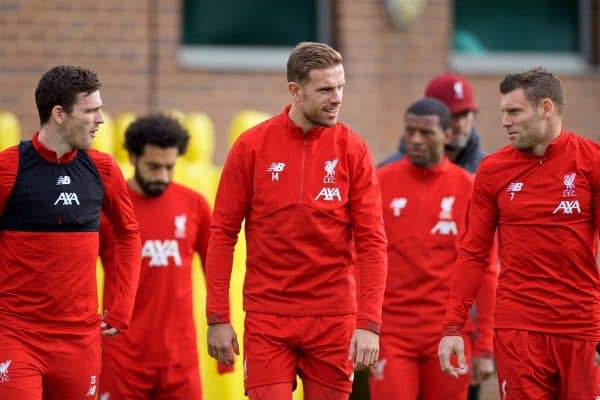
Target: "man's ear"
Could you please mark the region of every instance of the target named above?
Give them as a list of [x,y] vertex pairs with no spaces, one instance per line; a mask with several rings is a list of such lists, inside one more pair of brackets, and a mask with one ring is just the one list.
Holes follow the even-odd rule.
[[63,107],[59,105],[56,105],[52,108],[51,113],[51,119],[56,123],[60,125],[62,125],[64,122],[67,116],[67,114]]
[[547,118],[554,114],[555,108],[555,106],[553,102],[550,98],[546,98],[541,101],[540,105],[542,113],[544,118]]
[[134,166],[136,165],[138,158],[137,156],[132,153],[128,153],[128,159],[131,165]]
[[444,136],[444,145],[448,144],[450,141],[451,140],[453,131],[451,127],[447,128],[448,129],[443,130]]
[[301,93],[302,89],[301,85],[296,82],[288,82],[288,90],[290,94],[293,98],[294,100],[299,101],[301,97]]

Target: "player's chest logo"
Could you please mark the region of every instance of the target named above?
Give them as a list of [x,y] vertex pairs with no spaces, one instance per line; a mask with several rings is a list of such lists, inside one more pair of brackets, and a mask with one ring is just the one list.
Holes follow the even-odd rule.
[[8,370],[12,362],[12,360],[7,360],[5,361],[0,363],[0,383],[10,381],[9,372]]
[[392,200],[389,205],[389,206],[392,210],[393,216],[397,217],[401,216],[401,212],[407,205],[407,199],[404,197],[393,198]]
[[443,197],[440,204],[441,210],[439,214],[439,220],[436,225],[432,228],[430,232],[431,234],[450,235],[457,235],[457,227],[456,223],[453,218],[452,212],[455,201],[455,196],[449,196],[447,197]]
[[175,228],[174,235],[175,238],[181,239],[186,237],[186,227],[187,217],[186,213],[181,215],[175,216],[174,221]]
[[182,263],[178,241],[176,240],[146,240],[143,245],[142,250],[142,258],[149,258],[148,266],[153,267],[165,267],[169,266],[169,261],[172,259],[176,267],[181,267]]
[[579,201],[576,197],[577,197],[575,181],[576,179],[576,172],[571,172],[563,176],[563,185],[562,196],[563,198],[553,210],[552,214],[568,214],[581,213],[581,209]]
[[266,171],[271,173],[271,180],[275,182],[279,181],[280,177],[280,173],[283,172],[286,164],[282,162],[272,162],[267,169],[268,170]]
[[512,201],[515,197],[515,195],[523,189],[523,182],[512,182],[508,185],[507,190],[508,194],[509,192],[509,200]]
[[331,184],[336,182],[335,179],[336,172],[335,169],[338,163],[338,159],[336,157],[335,159],[329,160],[325,162],[325,167],[324,165],[325,173],[323,180],[323,183],[327,183]]

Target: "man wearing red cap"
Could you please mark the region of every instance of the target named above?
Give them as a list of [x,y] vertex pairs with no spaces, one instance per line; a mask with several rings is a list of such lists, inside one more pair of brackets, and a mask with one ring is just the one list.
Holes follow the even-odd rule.
[[[475,115],[478,109],[475,105],[473,91],[471,85],[464,77],[450,73],[444,73],[431,80],[426,87],[424,96],[435,98],[443,102],[450,109],[452,120],[452,138],[445,148],[446,156],[453,162],[470,172],[474,173],[485,154],[480,148],[480,138],[474,127]],[[405,152],[405,144],[401,141],[398,151],[380,163],[378,167],[402,158]]]

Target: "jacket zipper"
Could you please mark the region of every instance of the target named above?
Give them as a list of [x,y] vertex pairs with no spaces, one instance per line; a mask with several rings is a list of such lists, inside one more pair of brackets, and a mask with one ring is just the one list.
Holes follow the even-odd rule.
[[302,140],[301,162],[301,169],[300,186],[300,190],[299,197],[300,203],[303,203],[303,196],[304,176],[305,155],[306,138],[304,136]]

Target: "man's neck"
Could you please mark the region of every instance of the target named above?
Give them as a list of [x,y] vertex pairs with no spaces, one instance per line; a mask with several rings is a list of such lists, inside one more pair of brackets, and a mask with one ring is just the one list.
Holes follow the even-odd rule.
[[65,142],[64,141],[58,131],[53,129],[47,125],[43,125],[40,129],[38,138],[41,144],[48,149],[54,151],[59,159],[65,154],[73,150],[73,147]]

